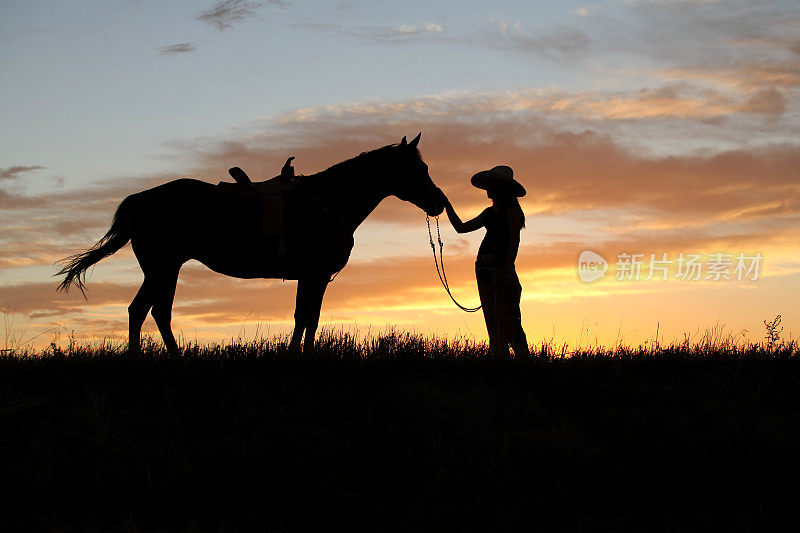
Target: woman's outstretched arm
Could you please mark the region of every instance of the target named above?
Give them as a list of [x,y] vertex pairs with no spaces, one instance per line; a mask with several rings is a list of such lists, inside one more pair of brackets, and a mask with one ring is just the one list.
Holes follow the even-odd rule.
[[474,218],[465,222],[462,222],[447,197],[443,195],[444,206],[450,221],[457,233],[464,233],[474,231],[485,226],[485,217],[486,209]]

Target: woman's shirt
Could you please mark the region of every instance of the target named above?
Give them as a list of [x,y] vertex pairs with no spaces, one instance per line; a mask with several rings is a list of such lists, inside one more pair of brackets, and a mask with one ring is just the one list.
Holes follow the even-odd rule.
[[[485,219],[486,234],[479,248],[477,263],[489,266],[501,265],[508,257],[510,250],[512,233],[518,233],[521,229],[521,221],[514,210],[514,206],[502,207],[491,206],[479,215]],[[512,263],[516,257],[516,250],[513,250]]]

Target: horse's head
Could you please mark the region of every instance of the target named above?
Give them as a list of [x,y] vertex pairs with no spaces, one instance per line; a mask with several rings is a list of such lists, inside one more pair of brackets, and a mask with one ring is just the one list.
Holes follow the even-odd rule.
[[428,167],[422,159],[417,147],[422,133],[408,143],[404,136],[400,143],[393,147],[392,173],[394,177],[392,194],[405,201],[411,202],[431,216],[438,216],[444,209],[441,190],[434,184],[428,172]]

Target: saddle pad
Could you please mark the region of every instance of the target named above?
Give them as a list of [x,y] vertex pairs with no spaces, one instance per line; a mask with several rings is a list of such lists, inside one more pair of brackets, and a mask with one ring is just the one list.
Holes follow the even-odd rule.
[[284,233],[284,195],[276,195],[272,196],[261,196],[262,216],[262,230],[265,235],[276,235]]
[[247,186],[234,183],[220,182],[218,186],[222,192],[258,198],[261,210],[261,230],[264,235],[279,235],[284,233],[284,195],[279,193],[277,194],[264,194],[259,190]]

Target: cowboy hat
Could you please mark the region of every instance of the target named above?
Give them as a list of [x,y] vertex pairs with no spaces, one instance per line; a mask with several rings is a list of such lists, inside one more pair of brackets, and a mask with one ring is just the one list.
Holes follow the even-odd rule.
[[517,197],[522,197],[526,195],[526,190],[520,183],[513,178],[513,171],[510,166],[500,165],[488,170],[480,171],[471,178],[471,184],[476,187],[487,191],[489,187],[498,186],[508,189]]

